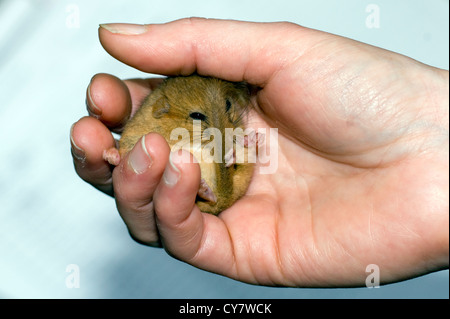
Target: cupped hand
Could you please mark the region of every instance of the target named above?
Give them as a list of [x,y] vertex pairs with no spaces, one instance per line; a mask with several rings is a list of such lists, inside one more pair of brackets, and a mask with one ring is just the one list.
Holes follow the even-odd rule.
[[137,25],[111,24],[100,27],[99,36],[104,49],[120,61],[145,72],[167,75],[187,75],[194,72],[231,81],[245,81],[259,88],[253,96],[248,126],[256,128],[278,128],[277,170],[271,174],[261,174],[258,165],[246,195],[218,216],[201,213],[195,205],[195,197],[200,180],[200,170],[187,153],[174,157],[163,137],[155,133],[145,135],[115,169],[103,160],[103,151],[116,145],[111,130],[118,133],[148,93],[158,85],[159,79],[120,80],[112,75],[100,74],[94,76],[88,87],[86,99],[90,116],[81,119],[71,128],[71,141],[75,167],[79,176],[100,190],[115,197],[118,209],[133,238],[147,245],[162,245],[172,256],[200,268],[253,284],[292,286],[359,286],[365,284],[367,266],[374,264],[379,267],[381,283],[397,281],[448,267],[448,72],[425,65],[404,56],[341,37],[288,23],[256,23],[199,19],[184,19],[161,25]]

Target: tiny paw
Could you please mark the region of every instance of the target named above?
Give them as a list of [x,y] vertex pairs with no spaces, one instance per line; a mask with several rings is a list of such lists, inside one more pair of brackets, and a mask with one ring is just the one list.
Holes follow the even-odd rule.
[[103,159],[112,165],[117,166],[120,162],[120,156],[119,151],[117,148],[113,147],[103,151]]
[[198,196],[203,199],[212,203],[216,203],[217,201],[217,197],[209,186],[204,179],[201,179],[201,180],[198,192]]
[[265,134],[263,133],[252,130],[248,135],[238,136],[236,136],[236,143],[247,148],[250,147],[257,147],[261,145],[265,142]]
[[257,147],[263,144],[265,140],[265,135],[264,133],[252,131],[251,133],[246,136],[244,136],[244,145],[245,147],[249,147],[256,146]]

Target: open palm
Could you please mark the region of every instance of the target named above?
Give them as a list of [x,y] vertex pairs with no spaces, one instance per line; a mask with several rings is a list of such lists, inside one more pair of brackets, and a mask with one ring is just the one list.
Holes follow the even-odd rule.
[[113,56],[144,71],[166,74],[188,74],[194,71],[230,80],[245,80],[260,88],[254,96],[248,126],[278,128],[278,168],[274,174],[261,174],[258,166],[246,195],[218,217],[202,213],[193,205],[199,178],[197,164],[177,163],[182,176],[173,188],[159,181],[168,169],[169,148],[159,136],[151,133],[145,141],[153,160],[152,173],[134,174],[125,160],[113,171],[101,158],[101,152],[114,144],[109,128],[119,129],[154,84],[154,80],[132,80],[123,82],[111,76],[101,75],[94,78],[88,92],[88,103],[103,111],[95,117],[83,118],[72,129],[74,161],[78,174],[99,189],[115,195],[119,210],[133,237],[147,244],[161,243],[170,254],[195,266],[247,282],[269,285],[310,286],[348,286],[365,284],[367,265],[374,264],[380,268],[382,282],[396,281],[448,266],[448,71],[434,69],[399,55],[343,38],[289,24],[259,24],[191,19],[147,28],[143,34],[124,35],[114,29],[100,29],[101,43]]

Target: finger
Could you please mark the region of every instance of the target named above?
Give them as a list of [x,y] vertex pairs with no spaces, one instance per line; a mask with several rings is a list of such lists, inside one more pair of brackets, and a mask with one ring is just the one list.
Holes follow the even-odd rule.
[[231,243],[226,226],[218,217],[201,212],[195,204],[196,197],[200,182],[200,169],[191,153],[179,150],[181,151],[171,153],[161,181],[154,194],[154,206],[158,228],[164,248],[173,256],[198,267],[211,271],[227,274],[231,274],[233,269],[224,269],[230,265],[234,265]]
[[86,92],[86,104],[89,114],[103,122],[108,127],[116,132],[120,132],[124,125],[140,106],[145,98],[162,80],[157,78],[147,79],[132,79],[123,81],[112,75],[101,73],[96,75],[91,79]]
[[[252,84],[263,86],[274,73],[287,63],[291,63],[305,50],[310,46],[311,38],[305,35],[315,31],[288,23],[258,23],[207,19],[192,18],[179,20],[165,24],[137,25],[115,24],[100,25],[99,33],[100,41],[105,49],[113,56],[123,62],[146,72],[162,74],[187,75],[196,71],[201,74],[219,77],[231,81],[240,81],[245,80]],[[303,45],[297,45],[300,38]]]
[[168,159],[170,150],[168,145],[164,138],[160,135],[155,133],[150,133],[141,138],[131,151],[122,160],[117,168],[113,171],[113,179],[116,202],[119,212],[125,223],[132,237],[139,242],[149,245],[158,245],[158,235],[155,224],[153,205],[152,199],[154,191],[160,181],[162,175]]
[[107,126],[113,129],[115,128],[120,129],[128,119],[131,113],[131,99],[129,90],[123,81],[112,75],[100,73],[95,75],[88,86],[86,92],[86,105],[90,115],[102,121]]
[[98,120],[92,117],[83,117],[71,127],[70,133],[71,149],[75,169],[78,175],[84,180],[106,194],[113,195],[112,178],[112,168],[103,158],[103,151],[115,146],[115,141],[109,129],[102,123]]

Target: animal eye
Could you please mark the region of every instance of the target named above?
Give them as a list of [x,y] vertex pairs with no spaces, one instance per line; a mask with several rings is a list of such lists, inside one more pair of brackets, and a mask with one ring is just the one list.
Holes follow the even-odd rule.
[[228,112],[230,110],[231,106],[231,101],[228,99],[226,99],[226,112]]
[[192,112],[191,114],[190,112],[190,117],[195,120],[199,120],[204,121],[206,120],[206,116],[203,114],[199,112]]

